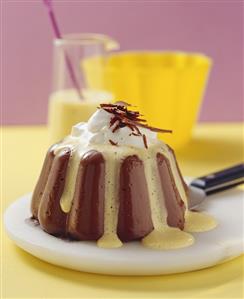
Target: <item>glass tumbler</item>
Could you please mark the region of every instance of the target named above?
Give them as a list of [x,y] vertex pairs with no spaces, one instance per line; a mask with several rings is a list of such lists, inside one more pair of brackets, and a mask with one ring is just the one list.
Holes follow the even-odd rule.
[[[53,73],[53,89],[49,99],[48,116],[50,143],[57,142],[69,134],[73,125],[80,122],[84,122],[88,120],[90,116],[94,113],[99,103],[112,101],[113,95],[102,87],[91,87],[88,83],[84,71],[83,65],[85,60],[98,57],[105,59],[110,52],[119,48],[118,42],[105,35],[97,34],[70,34],[61,39],[54,39],[54,51],[53,58],[54,62]],[[90,74],[99,86],[104,86],[102,74],[100,70],[102,66],[101,59],[96,59],[94,72]]]

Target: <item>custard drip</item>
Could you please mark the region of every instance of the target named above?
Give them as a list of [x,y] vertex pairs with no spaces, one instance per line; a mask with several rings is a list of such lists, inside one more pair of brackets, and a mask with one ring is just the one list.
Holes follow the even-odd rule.
[[112,153],[112,157],[106,153],[102,153],[105,160],[105,192],[104,215],[104,233],[102,237],[97,241],[97,246],[104,248],[117,248],[122,246],[122,242],[119,239],[117,235],[118,210],[119,209],[118,194],[119,168],[118,161],[116,158],[116,153]]
[[[167,210],[165,204],[165,200],[164,193],[162,189],[162,185],[160,182],[159,173],[157,167],[157,162],[156,156],[159,151],[157,147],[150,152],[139,156],[143,161],[144,165],[147,184],[148,189],[151,212],[152,221],[153,221],[154,230],[145,237],[143,238],[142,243],[147,247],[157,249],[174,249],[179,248],[186,247],[193,244],[194,240],[193,236],[176,228],[169,227],[167,223]],[[174,176],[177,186],[182,182],[179,176]],[[164,156],[169,157],[169,152]],[[169,164],[173,164],[171,160]]]
[[73,140],[73,143],[69,142],[69,143],[65,141],[57,147],[54,151],[55,155],[60,151],[65,148],[69,148],[71,150],[71,154],[68,165],[67,171],[64,188],[60,201],[60,205],[63,212],[67,213],[70,211],[73,197],[75,190],[76,179],[80,163],[81,157],[86,151],[85,149],[81,150],[78,148],[80,147],[79,143],[75,140]]
[[157,153],[162,153],[168,160],[180,195],[185,204],[186,208],[188,207],[186,193],[173,155],[168,146],[161,143],[158,143],[146,149],[131,147],[104,145],[85,146],[79,143],[76,138],[70,142],[66,140],[55,149],[55,155],[61,148],[70,147],[72,151],[71,155],[63,194],[60,201],[61,209],[67,214],[70,210],[75,189],[76,177],[82,156],[89,150],[95,150],[102,153],[105,160],[105,191],[104,214],[104,231],[103,235],[97,242],[98,246],[104,248],[117,248],[123,245],[117,234],[117,230],[119,203],[119,197],[118,193],[119,187],[119,172],[121,161],[128,156],[136,155],[142,160],[144,167],[148,190],[149,199],[151,211],[151,216],[154,228],[153,231],[143,238],[142,243],[145,247],[164,250],[180,248],[189,246],[194,243],[194,237],[186,232],[200,232],[212,229],[216,226],[216,222],[212,217],[202,213],[194,213],[186,210],[185,218],[186,220],[184,232],[177,228],[169,227],[167,223],[167,210],[165,205],[164,194],[159,179],[156,158]]
[[64,190],[62,196],[60,200],[61,209],[66,213],[70,212],[72,201],[69,199],[73,197],[75,190],[76,179],[79,167],[80,161],[80,156],[78,151],[74,151],[71,156],[70,161],[68,165],[67,174]]
[[162,188],[160,188],[161,184],[159,178],[159,174],[157,170],[156,154],[154,151],[151,153],[146,153],[146,155],[139,155],[144,164],[144,169],[146,178],[150,204],[152,221],[155,230],[161,231],[167,224],[167,212],[165,204],[164,196]]
[[187,209],[188,205],[188,202],[187,197],[179,172],[177,168],[176,162],[172,152],[171,152],[166,144],[163,144],[162,151],[163,155],[167,158],[170,164],[171,169],[173,174],[174,179],[179,192],[180,196],[184,203]]

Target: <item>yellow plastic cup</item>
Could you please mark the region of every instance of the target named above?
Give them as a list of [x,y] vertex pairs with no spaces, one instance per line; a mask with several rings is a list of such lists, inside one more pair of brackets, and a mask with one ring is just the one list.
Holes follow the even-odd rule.
[[160,138],[174,147],[179,148],[185,145],[190,139],[193,126],[196,122],[212,62],[210,58],[202,54],[194,53],[172,52],[133,51],[113,53],[104,58],[98,56],[87,59],[81,64],[85,74],[87,86],[92,89],[105,90],[112,93],[116,100],[123,100],[137,107],[145,117],[150,125],[165,129],[172,129],[174,134],[159,134]]

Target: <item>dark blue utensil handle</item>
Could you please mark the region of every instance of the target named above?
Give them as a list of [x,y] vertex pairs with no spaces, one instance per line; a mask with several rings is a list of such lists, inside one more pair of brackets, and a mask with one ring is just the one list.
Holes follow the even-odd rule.
[[190,185],[201,189],[205,191],[206,195],[208,195],[222,191],[244,183],[244,164],[242,163],[222,170],[214,173],[209,174],[205,176],[200,177],[193,180]]

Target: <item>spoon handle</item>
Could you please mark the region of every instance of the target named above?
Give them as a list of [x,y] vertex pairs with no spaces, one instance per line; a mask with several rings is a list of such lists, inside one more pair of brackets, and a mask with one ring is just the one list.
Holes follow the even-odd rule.
[[190,185],[191,185],[200,189],[204,190],[205,194],[208,195],[215,193],[232,188],[233,187],[244,183],[244,164],[242,163],[222,170],[214,173],[209,174],[205,176],[200,177],[193,180]]

